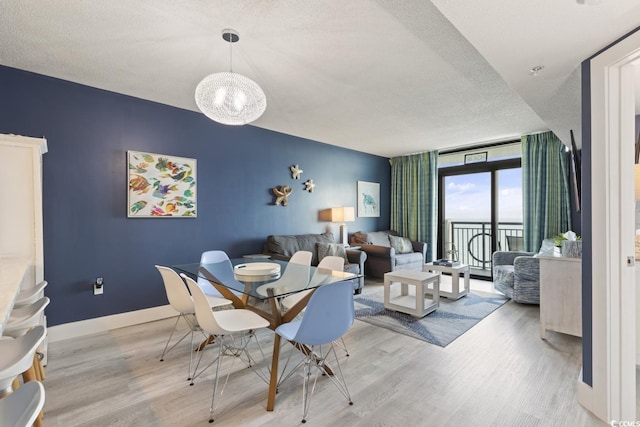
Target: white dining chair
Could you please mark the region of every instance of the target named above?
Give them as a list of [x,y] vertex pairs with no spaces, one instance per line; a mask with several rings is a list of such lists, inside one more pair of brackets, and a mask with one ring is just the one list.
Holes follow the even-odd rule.
[[312,253],[308,251],[296,251],[288,262],[286,267],[280,278],[275,281],[259,286],[255,291],[260,295],[267,297],[268,295],[267,289],[272,288],[276,290],[276,294],[281,293],[285,293],[289,290],[303,289],[307,287],[310,279]]
[[303,291],[292,294],[285,297],[279,301],[284,309],[288,309],[292,307],[301,300],[316,287],[318,286],[327,280],[327,275],[331,275],[331,271],[344,271],[344,258],[335,256],[325,256],[319,263],[308,285],[308,290]]
[[[220,394],[224,393],[224,387],[228,381],[235,358],[246,355],[248,365],[254,369],[255,361],[246,349],[252,338],[256,341],[264,359],[264,354],[255,334],[256,330],[269,327],[269,321],[252,311],[245,309],[239,309],[219,311],[212,311],[208,306],[205,293],[198,284],[186,275],[182,275],[192,295],[197,321],[204,332],[215,337],[218,347],[217,356],[210,364],[196,374],[204,351],[200,353],[193,376],[194,380],[212,365],[216,363],[215,375],[209,417],[210,424],[214,421],[213,415],[215,407],[221,361],[224,355],[228,354],[233,357],[232,365],[229,369]],[[265,376],[256,371],[264,381],[268,382]]]
[[4,398],[0,399],[0,427],[28,427],[39,424],[36,422],[45,402],[45,391],[43,385],[38,381],[30,381],[22,386],[17,390]]
[[[201,266],[208,264],[214,264],[216,263],[227,262],[231,273],[233,273],[233,267],[227,253],[221,250],[210,250],[202,253],[200,263]],[[206,295],[220,297],[218,298],[223,298],[219,291],[205,278],[198,275],[197,282]],[[243,293],[230,289],[231,292],[240,297]]]
[[48,281],[42,281],[35,286],[22,289],[18,294],[14,303],[14,307],[18,307],[32,304],[44,296],[44,288],[48,285]]
[[45,327],[38,325],[25,334],[13,339],[4,339],[0,340],[0,397],[7,395],[14,391],[12,385],[16,377],[23,374],[24,382],[36,379],[37,375],[33,370],[33,366],[34,356],[38,348],[45,338]]
[[18,337],[23,335],[30,329],[35,326],[44,324],[43,319],[45,309],[49,304],[51,300],[47,297],[43,297],[31,304],[14,308],[11,312],[9,319],[5,328],[3,331],[3,335],[14,337]]
[[[188,370],[188,380],[192,379],[191,369],[193,358],[194,334],[202,331],[196,320],[194,305],[191,296],[187,287],[179,275],[173,269],[163,266],[155,265],[162,277],[167,297],[172,308],[179,313],[165,346],[161,356],[160,361],[164,361],[164,356],[174,348],[188,336],[190,335],[190,354]],[[189,329],[183,336],[169,348],[169,345],[174,334],[178,327],[178,322],[183,319]],[[211,309],[231,305],[231,301],[221,298],[207,296],[207,303]],[[208,338],[205,334],[203,338]]]

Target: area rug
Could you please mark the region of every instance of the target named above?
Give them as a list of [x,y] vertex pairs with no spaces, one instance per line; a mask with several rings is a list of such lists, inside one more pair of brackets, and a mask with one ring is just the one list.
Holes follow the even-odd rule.
[[455,301],[451,301],[445,298],[440,298],[440,305],[436,311],[420,319],[414,318],[413,316],[383,308],[383,292],[355,297],[355,315],[358,320],[378,326],[440,346],[445,347],[467,331],[480,321],[505,303],[508,299],[500,295],[476,291],[472,291],[466,296]]

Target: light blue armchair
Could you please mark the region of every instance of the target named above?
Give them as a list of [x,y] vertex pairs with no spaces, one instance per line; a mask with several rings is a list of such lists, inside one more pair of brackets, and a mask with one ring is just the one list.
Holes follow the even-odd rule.
[[[532,252],[514,251],[498,251],[493,254],[492,261],[493,278],[494,288],[508,297],[519,303],[534,304],[539,304],[540,300],[539,267],[539,260],[536,253]],[[545,239],[538,254],[543,255],[553,255],[554,245],[553,239]]]

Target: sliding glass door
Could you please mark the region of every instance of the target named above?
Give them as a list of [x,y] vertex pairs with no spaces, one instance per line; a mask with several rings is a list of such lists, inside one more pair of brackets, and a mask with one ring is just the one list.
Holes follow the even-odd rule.
[[438,257],[458,260],[471,266],[472,275],[483,277],[491,277],[491,257],[495,250],[516,250],[522,246],[522,181],[520,165],[520,159],[505,160],[476,164],[439,168],[439,228]]

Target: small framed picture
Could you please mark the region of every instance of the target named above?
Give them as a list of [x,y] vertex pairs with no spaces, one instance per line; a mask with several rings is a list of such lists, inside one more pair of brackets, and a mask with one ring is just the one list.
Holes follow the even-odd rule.
[[465,154],[464,163],[467,164],[483,162],[487,162],[487,152],[478,152],[480,153]]
[[127,214],[129,218],[193,218],[197,217],[196,200],[196,159],[186,158],[146,152],[128,151],[128,193]]
[[380,184],[371,182],[358,181],[357,183],[358,217],[380,217]]

